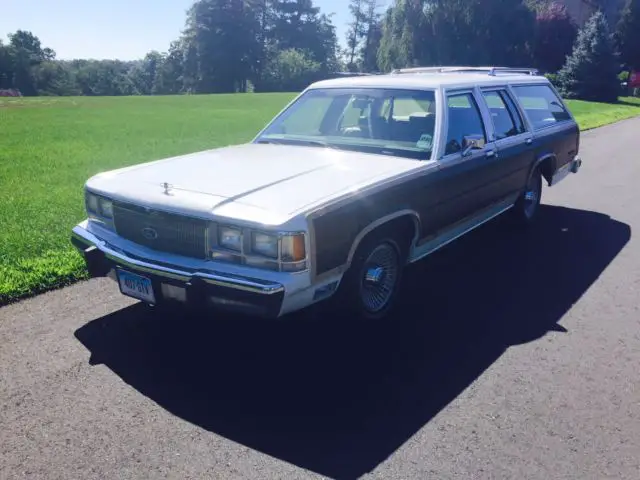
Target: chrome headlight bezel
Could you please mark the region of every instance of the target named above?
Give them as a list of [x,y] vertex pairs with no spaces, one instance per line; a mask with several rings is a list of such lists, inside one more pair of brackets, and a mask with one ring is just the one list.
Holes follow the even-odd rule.
[[[221,224],[213,223],[209,226],[210,238],[209,259],[222,262],[240,264],[257,268],[286,272],[301,272],[307,270],[308,266],[306,238],[306,232],[276,232],[228,224]],[[239,241],[240,249],[233,248],[221,241],[224,231],[230,230],[240,232],[241,237]],[[293,242],[297,245],[296,256],[291,255]]]
[[100,223],[112,230],[114,229],[113,222],[113,201],[105,196],[96,194],[92,192],[85,190],[85,208],[89,219]]

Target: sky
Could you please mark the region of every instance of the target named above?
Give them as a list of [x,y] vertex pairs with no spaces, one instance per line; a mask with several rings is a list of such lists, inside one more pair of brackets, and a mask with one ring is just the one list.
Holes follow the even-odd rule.
[[[8,34],[20,29],[30,31],[40,39],[43,46],[52,48],[60,59],[85,58],[130,60],[140,58],[151,50],[166,51],[171,41],[177,39],[184,26],[187,9],[193,4],[192,0],[0,0],[0,36],[5,42]],[[348,0],[315,0],[314,4],[324,13],[334,13],[333,22],[337,29],[338,40],[343,46],[349,19]]]

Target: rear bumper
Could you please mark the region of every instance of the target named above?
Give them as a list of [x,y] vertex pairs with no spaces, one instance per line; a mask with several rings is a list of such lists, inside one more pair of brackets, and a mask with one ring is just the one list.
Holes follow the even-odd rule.
[[262,317],[277,318],[281,313],[286,287],[280,283],[216,271],[199,271],[157,262],[152,263],[146,260],[134,256],[105,242],[79,224],[72,231],[71,242],[80,251],[84,258],[91,278],[108,276],[117,280],[117,274],[120,269],[143,275],[151,280],[158,304],[177,301],[204,307],[210,306]]
[[551,179],[549,185],[552,186],[557,184],[563,180],[571,173],[578,173],[582,165],[582,161],[579,156],[575,158],[575,159],[567,163],[558,169]]

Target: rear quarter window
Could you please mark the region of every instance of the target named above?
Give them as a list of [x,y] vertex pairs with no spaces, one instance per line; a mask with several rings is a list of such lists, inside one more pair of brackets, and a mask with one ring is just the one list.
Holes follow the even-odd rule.
[[547,85],[531,85],[529,86],[514,86],[513,89],[517,97],[519,102],[533,126],[536,130],[571,120],[570,114],[553,90]]

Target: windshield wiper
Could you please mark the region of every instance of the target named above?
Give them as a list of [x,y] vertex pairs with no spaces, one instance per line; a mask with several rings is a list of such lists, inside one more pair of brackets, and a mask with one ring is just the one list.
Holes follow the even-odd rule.
[[262,139],[257,141],[257,143],[266,144],[291,144],[295,145],[298,144],[303,144],[322,147],[326,148],[337,149],[341,149],[337,146],[329,143],[325,141],[319,140],[313,140],[291,139]]
[[306,143],[306,144],[324,147],[327,148],[338,149],[340,148],[335,145],[331,144],[325,141],[319,140],[301,140],[302,143]]

